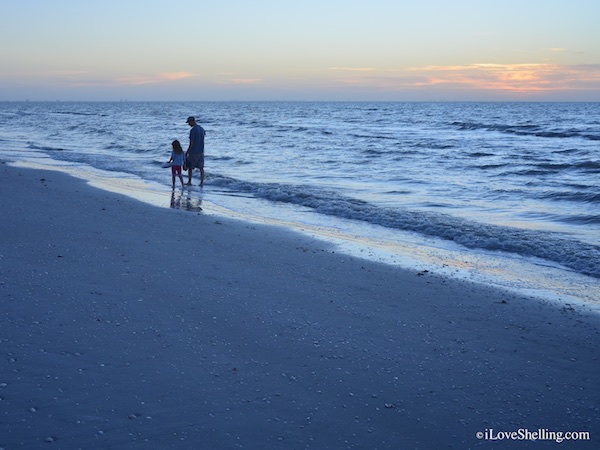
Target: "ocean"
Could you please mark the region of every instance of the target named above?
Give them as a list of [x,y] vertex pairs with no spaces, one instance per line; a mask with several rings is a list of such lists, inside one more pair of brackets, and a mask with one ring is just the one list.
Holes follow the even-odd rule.
[[[221,214],[292,228],[332,242],[339,249],[362,257],[421,270],[421,274],[436,272],[567,302],[578,301],[591,305],[600,306],[600,103],[429,103],[273,102],[0,102],[0,160],[16,165],[61,170],[90,181],[101,188],[119,191],[159,206],[187,209],[196,214]],[[170,157],[171,141],[178,138],[187,149],[189,128],[184,121],[192,114],[206,130],[206,185],[201,191],[195,174],[195,187],[172,191],[170,170],[160,167]]]

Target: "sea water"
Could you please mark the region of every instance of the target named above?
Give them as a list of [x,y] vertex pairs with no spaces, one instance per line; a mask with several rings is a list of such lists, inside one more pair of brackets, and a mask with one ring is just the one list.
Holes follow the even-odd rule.
[[[380,261],[431,270],[537,294],[600,304],[600,103],[407,103],[245,102],[0,102],[0,158],[7,162],[34,167],[57,168],[92,181],[102,188],[118,190],[159,205],[235,216],[295,228],[337,243],[340,249]],[[206,186],[172,190],[170,170],[160,167],[170,156],[172,140],[179,139],[186,150],[189,128],[184,121],[193,114],[206,131]]]

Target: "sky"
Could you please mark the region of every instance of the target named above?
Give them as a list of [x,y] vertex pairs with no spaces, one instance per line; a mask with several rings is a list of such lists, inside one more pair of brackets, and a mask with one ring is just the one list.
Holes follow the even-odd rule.
[[218,101],[241,100],[356,101],[600,101],[600,1],[596,0],[272,0],[19,0],[0,0],[0,100],[87,101]]

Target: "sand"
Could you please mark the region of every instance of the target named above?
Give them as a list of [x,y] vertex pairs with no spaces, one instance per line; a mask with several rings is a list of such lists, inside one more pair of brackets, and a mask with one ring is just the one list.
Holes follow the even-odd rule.
[[[1,303],[0,448],[7,449],[347,449],[600,448],[600,322],[597,314],[581,306],[551,303],[441,276],[362,260],[339,253],[334,246],[284,229],[247,223],[208,214],[154,207],[120,195],[99,190],[65,174],[11,167],[0,163],[0,299]],[[509,431],[536,432],[540,429],[552,432],[588,431],[590,439],[559,443],[502,439]]]

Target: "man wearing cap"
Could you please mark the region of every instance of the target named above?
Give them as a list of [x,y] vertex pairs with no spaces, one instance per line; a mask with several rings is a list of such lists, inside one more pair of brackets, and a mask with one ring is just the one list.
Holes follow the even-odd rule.
[[189,136],[189,146],[186,152],[186,163],[188,170],[188,181],[187,185],[192,185],[192,175],[194,167],[200,169],[200,186],[203,187],[204,181],[204,141],[205,131],[201,126],[196,123],[195,117],[189,116],[186,122],[191,128]]

